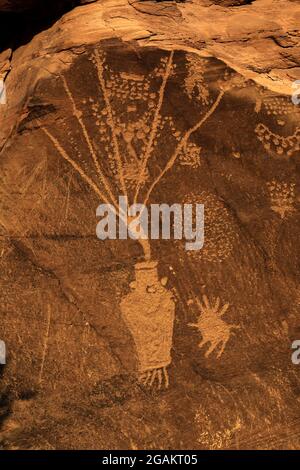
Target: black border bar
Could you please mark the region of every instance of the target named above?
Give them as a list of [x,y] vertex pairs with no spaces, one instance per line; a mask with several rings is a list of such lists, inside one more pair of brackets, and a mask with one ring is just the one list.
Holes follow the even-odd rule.
[[212,464],[230,464],[231,468],[246,463],[249,465],[257,463],[262,464],[264,463],[269,464],[276,461],[277,464],[299,464],[300,460],[300,453],[297,451],[261,451],[257,450],[251,451],[196,451],[190,450],[146,451],[110,450],[88,451],[21,451],[17,450],[11,451],[3,451],[0,451],[0,465],[1,469],[6,469],[5,465],[20,464],[20,468],[38,468],[43,470],[45,466],[53,469],[53,465],[58,464],[64,464],[78,466],[86,468],[107,468],[109,467],[138,468],[145,465],[149,468],[162,466],[166,467],[179,465],[188,466],[205,469]]

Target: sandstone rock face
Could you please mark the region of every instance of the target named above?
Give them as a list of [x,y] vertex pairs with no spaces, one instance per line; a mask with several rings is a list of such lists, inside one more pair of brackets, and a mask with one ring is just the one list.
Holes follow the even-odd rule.
[[[291,361],[291,344],[299,335],[299,265],[298,234],[300,222],[299,150],[300,146],[299,107],[290,97],[291,86],[299,68],[299,34],[296,25],[300,12],[292,1],[288,14],[282,9],[283,1],[273,2],[272,15],[268,0],[231,10],[225,20],[223,8],[200,3],[174,4],[109,0],[77,8],[22,48],[3,54],[3,63],[10,63],[6,79],[7,105],[1,105],[0,213],[1,297],[0,337],[7,346],[7,363],[1,372],[1,447],[5,449],[160,449],[299,448],[299,370]],[[186,251],[184,240],[155,240],[143,243],[133,240],[99,240],[96,236],[96,209],[101,202],[113,202],[122,194],[127,194],[129,202],[205,204],[205,242],[202,251]]]

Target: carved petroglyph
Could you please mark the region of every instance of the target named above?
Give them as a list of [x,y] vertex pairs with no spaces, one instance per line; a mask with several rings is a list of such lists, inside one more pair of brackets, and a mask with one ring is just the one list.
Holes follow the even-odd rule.
[[[153,190],[168,171],[173,167],[177,160],[183,166],[187,165],[197,169],[200,165],[200,156],[201,148],[194,143],[189,142],[191,135],[197,131],[216,110],[223,96],[225,91],[221,91],[212,105],[194,126],[185,132],[177,130],[172,117],[168,116],[162,116],[161,112],[167,81],[174,71],[173,52],[167,57],[161,58],[160,65],[146,76],[124,72],[113,71],[106,63],[106,53],[95,50],[91,60],[96,67],[99,85],[104,103],[104,108],[92,98],[82,100],[82,104],[90,106],[91,111],[99,130],[99,141],[103,144],[112,174],[120,184],[120,188],[125,195],[128,191],[128,186],[135,187],[134,201],[137,202],[141,189],[150,178],[149,160],[157,146],[159,138],[162,134],[172,136],[176,147],[163,169],[154,177],[143,202],[147,203]],[[95,145],[84,122],[84,111],[79,110],[65,78],[63,77],[64,88],[72,104],[74,115],[77,119],[96,169],[101,185],[100,193],[116,204],[107,176],[99,163]],[[87,183],[95,190],[85,169],[73,160],[53,134],[47,128],[47,134],[62,157],[70,163]],[[112,105],[117,102],[126,104],[126,112],[119,115]],[[153,79],[162,79],[158,92],[153,90]],[[146,110],[138,112],[141,102],[145,102],[147,106]]]
[[220,308],[220,300],[218,297],[213,305],[211,304],[206,295],[203,295],[203,304],[196,296],[196,304],[200,311],[200,314],[196,323],[189,323],[189,326],[197,329],[201,335],[202,338],[199,344],[199,349],[208,344],[209,344],[209,348],[205,351],[205,357],[208,357],[212,352],[218,348],[217,357],[218,359],[222,355],[230,338],[232,330],[241,328],[239,326],[227,324],[221,317],[225,314],[229,307],[229,303],[224,304],[224,306]]
[[187,144],[192,134],[199,130],[204,123],[212,116],[218,107],[226,91],[221,90],[217,96],[216,100],[214,101],[212,105],[207,111],[203,117],[191,128],[187,130],[180,140],[174,152],[171,156],[167,163],[156,178],[155,178],[147,192],[144,202],[145,205],[149,200],[151,194],[153,190],[169,170],[172,169],[176,161],[186,147]]
[[122,166],[122,162],[117,135],[115,123],[114,121],[115,113],[112,108],[109,94],[107,91],[104,75],[105,55],[97,50],[95,50],[93,59],[96,66],[98,77],[99,82],[105,104],[107,116],[107,123],[110,129],[111,133],[113,147],[117,168],[118,173],[118,177],[120,181],[121,188],[123,192],[123,195],[127,195]]
[[[134,198],[134,202],[138,201],[139,192],[142,182],[142,176],[147,168],[147,164],[153,150],[153,144],[155,143],[159,125],[160,124],[161,108],[162,108],[167,81],[169,77],[173,67],[173,62],[174,52],[172,51],[168,59],[164,58],[162,59],[166,66],[162,70],[162,83],[158,95],[158,101],[155,110],[152,124],[148,142],[147,143],[145,153],[142,160],[140,176],[138,180],[135,194]],[[159,68],[158,73],[161,72]]]
[[220,90],[224,91],[229,91],[233,89],[240,90],[241,90],[251,85],[253,85],[253,82],[242,75],[240,75],[229,69],[225,69],[224,76],[219,79],[218,83]]
[[201,166],[201,147],[200,147],[193,143],[188,143],[184,149],[182,151],[179,156],[179,161],[182,166],[187,166],[192,168],[195,169]]
[[[190,139],[216,111],[226,91],[233,86],[241,86],[241,80],[234,74],[225,75],[220,82],[220,91],[209,96],[209,91],[204,79],[205,61],[187,55],[188,74],[184,86],[189,97],[196,97],[203,107],[203,111],[194,125],[185,131],[178,129],[173,117],[163,114],[164,101],[169,79],[175,72],[174,51],[164,55],[155,68],[147,74],[118,69],[111,65],[106,53],[100,50],[94,50],[87,60],[93,65],[99,96],[78,98],[71,89],[70,78],[62,77],[63,89],[70,103],[75,123],[75,132],[82,137],[74,136],[74,129],[70,129],[68,116],[64,116],[61,121],[64,132],[61,137],[57,128],[41,127],[62,159],[70,164],[76,172],[94,192],[102,202],[113,205],[118,216],[124,217],[115,201],[120,194],[127,196],[129,204],[137,202],[148,203],[154,189],[176,163],[196,169],[201,165],[201,147]],[[151,246],[148,238],[139,241],[146,262],[135,264],[136,281],[133,291],[123,297],[120,304],[121,312],[134,340],[138,362],[138,378],[145,385],[161,387],[169,385],[167,368],[171,361],[171,355],[175,302],[171,293],[167,289],[164,282],[159,281],[156,264],[152,260]],[[232,250],[233,232],[226,209],[216,198],[207,194],[200,200],[185,201],[208,204],[207,227],[208,240],[203,252],[205,259],[217,261],[226,258]],[[160,165],[162,144],[167,152]],[[89,160],[96,174],[92,176],[89,166]],[[91,130],[91,117],[96,133]],[[71,143],[73,151],[68,150]]]
[[157,270],[157,262],[143,262],[135,265],[136,280],[130,286],[132,290],[129,294],[122,299],[120,305],[122,316],[133,336],[135,344],[139,365],[138,363],[139,381],[143,384],[149,386],[168,387],[169,383],[167,367],[171,362],[171,356],[170,352],[172,347],[173,327],[175,311],[175,305],[171,294],[165,287],[166,279],[159,280]]
[[[199,427],[199,434],[197,440],[199,444],[210,450],[217,450],[229,448],[234,438],[237,438],[242,428],[242,422],[239,416],[233,414],[231,424],[224,422],[222,428],[217,430],[213,427],[212,414],[205,406],[201,405],[197,410],[194,418],[196,426]],[[215,384],[211,386],[210,393],[214,395],[214,399],[223,401],[222,397],[223,393],[230,396],[231,401],[235,402],[235,401],[231,393],[221,384]]]
[[205,77],[206,61],[199,57],[194,54],[192,54],[187,57],[187,67],[188,71],[187,76],[185,80],[185,88],[188,95],[190,99],[195,99],[205,105],[209,105],[209,90],[205,81]]
[[290,98],[291,97],[275,96],[267,96],[263,101],[263,107],[265,108],[267,115],[279,116],[281,117],[286,116],[290,114],[294,114],[297,109]]
[[[263,123],[259,123],[255,129],[255,133],[258,139],[262,144],[265,150],[271,155],[283,158],[289,158],[300,149],[300,128],[297,126],[293,134],[286,136],[281,135],[271,131],[270,127]],[[286,125],[291,116],[299,113],[298,107],[294,105],[290,97],[270,95],[269,92],[261,87],[258,87],[259,97],[256,102],[255,112],[260,113],[262,110],[268,116],[276,118],[276,122],[278,126],[283,127]]]
[[280,218],[284,219],[292,213],[295,209],[294,205],[295,201],[295,183],[279,182],[274,180],[266,184],[268,188],[270,194],[271,208],[275,213],[279,214]]
[[285,120],[288,116],[299,112],[298,108],[294,104],[289,96],[270,95],[270,91],[261,86],[257,86],[257,90],[258,94],[256,100],[255,112],[265,111],[268,116],[273,116],[278,118],[277,121],[278,124],[283,126],[285,124]]
[[265,124],[261,123],[255,127],[255,132],[259,141],[261,141],[266,151],[273,153],[278,156],[283,157],[290,157],[296,152],[300,149],[300,129],[298,126],[294,133],[287,137],[281,136],[277,134],[272,132]]
[[198,194],[192,193],[185,195],[183,203],[204,204],[204,215],[205,233],[204,246],[202,250],[194,251],[190,251],[187,253],[192,259],[199,260],[204,260],[210,262],[221,262],[230,256],[234,246],[234,243],[237,238],[234,228],[233,219],[223,202],[218,199],[214,194],[204,191],[203,191]]

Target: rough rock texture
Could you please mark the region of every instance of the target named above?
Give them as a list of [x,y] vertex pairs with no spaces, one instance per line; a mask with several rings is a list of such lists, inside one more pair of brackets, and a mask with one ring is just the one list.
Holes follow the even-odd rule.
[[[227,9],[202,2],[174,3],[131,2],[108,0],[77,8],[23,47],[1,53],[0,71],[6,69],[7,105],[0,105],[1,279],[1,311],[0,338],[6,341],[8,355],[1,382],[2,449],[74,449],[300,448],[299,368],[291,363],[291,342],[299,337],[299,265],[298,234],[300,226],[299,142],[299,108],[291,102],[291,82],[299,77],[299,6],[296,2],[257,0],[250,5]],[[139,202],[203,203],[205,207],[205,242],[203,250],[187,253],[183,241],[154,241],[142,244],[132,240],[98,240],[95,234],[98,203],[122,194],[125,186],[130,202],[139,188]]]

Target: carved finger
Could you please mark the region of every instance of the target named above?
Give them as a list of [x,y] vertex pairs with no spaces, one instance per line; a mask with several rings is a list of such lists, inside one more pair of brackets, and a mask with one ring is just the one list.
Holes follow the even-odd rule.
[[219,316],[222,316],[227,311],[230,304],[228,303],[226,303],[221,310],[219,314]]

